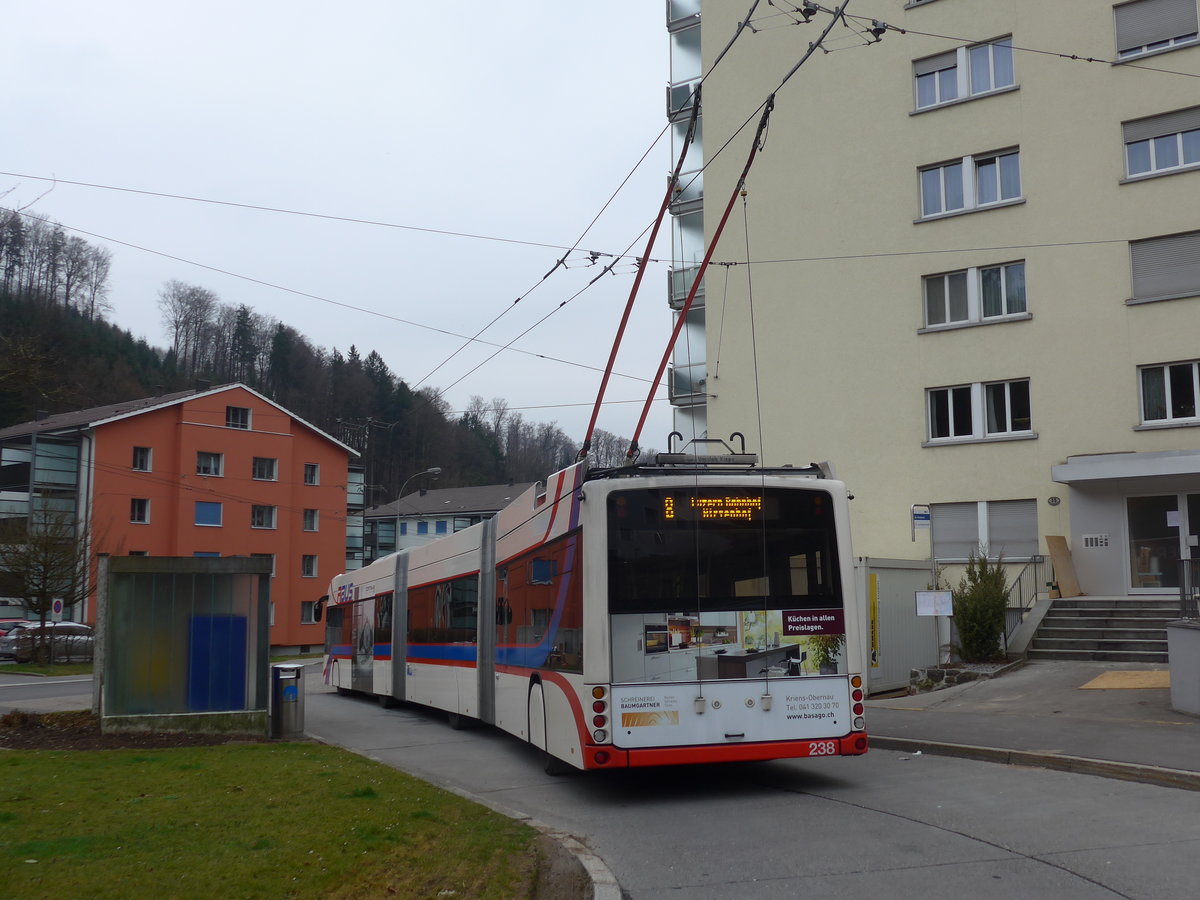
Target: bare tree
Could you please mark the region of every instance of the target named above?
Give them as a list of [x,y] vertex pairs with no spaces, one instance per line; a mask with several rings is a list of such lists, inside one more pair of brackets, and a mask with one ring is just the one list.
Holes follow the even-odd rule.
[[70,515],[43,509],[31,511],[29,517],[17,517],[0,520],[0,591],[21,601],[27,611],[36,615],[40,624],[33,658],[38,661],[53,662],[53,643],[45,626],[51,615],[56,599],[68,607],[81,603],[95,590],[90,574],[90,536],[86,528],[79,529]]
[[109,291],[109,277],[111,269],[112,255],[107,249],[99,247],[91,247],[88,259],[88,264],[82,288],[84,297],[81,301],[81,309],[88,320],[95,320],[98,314],[112,308],[107,299]]
[[171,279],[160,289],[158,304],[164,324],[172,340],[172,348],[181,372],[192,375],[197,371],[202,349],[209,334],[208,330],[219,304],[217,295],[208,289]]

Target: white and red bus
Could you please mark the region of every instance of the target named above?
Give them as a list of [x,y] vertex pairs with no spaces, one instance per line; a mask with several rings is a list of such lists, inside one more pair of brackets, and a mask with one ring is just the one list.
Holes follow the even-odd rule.
[[[544,751],[548,771],[858,754],[868,750],[863,716],[865,639],[863,606],[855,596],[846,487],[821,467],[763,469],[704,464],[693,456],[684,462],[591,471],[580,461],[524,493],[490,520],[425,545],[400,551],[332,580],[328,602],[325,676],[336,688],[445,710],[454,728],[476,721],[503,729]],[[837,644],[837,634],[845,637],[836,666],[817,670],[815,641]]]

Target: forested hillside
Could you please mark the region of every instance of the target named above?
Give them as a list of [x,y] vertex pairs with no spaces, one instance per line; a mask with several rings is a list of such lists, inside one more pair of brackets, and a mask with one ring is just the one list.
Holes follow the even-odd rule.
[[[260,315],[246,305],[228,305],[206,288],[173,280],[162,286],[158,305],[172,346],[160,349],[105,321],[104,314],[120,302],[109,295],[110,254],[77,237],[67,237],[54,222],[22,212],[0,210],[0,428],[33,419],[40,410],[50,413],[95,406],[199,386],[242,382],[365,454],[370,504],[392,500],[406,477],[431,465],[443,469],[438,487],[540,479],[573,460],[579,445],[554,424],[530,423],[500,399],[473,398],[468,411],[455,415],[432,387],[412,392],[373,349],[364,357],[354,345],[344,352],[319,348],[287,324]],[[625,443],[609,433],[596,433],[592,455],[600,465],[617,463]]]

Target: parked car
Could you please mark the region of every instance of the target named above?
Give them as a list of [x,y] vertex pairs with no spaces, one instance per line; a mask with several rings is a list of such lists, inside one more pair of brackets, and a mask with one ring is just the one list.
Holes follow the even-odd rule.
[[0,632],[0,657],[12,658],[19,663],[35,661],[42,663],[49,662],[52,658],[54,662],[87,661],[93,659],[94,645],[93,629],[83,624],[72,622],[48,622],[45,626],[47,636],[43,636],[42,627],[39,622],[16,622],[5,632]]

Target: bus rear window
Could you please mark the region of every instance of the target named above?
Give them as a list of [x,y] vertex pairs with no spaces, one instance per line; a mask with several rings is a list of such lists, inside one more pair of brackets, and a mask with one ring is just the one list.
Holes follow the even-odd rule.
[[730,610],[828,608],[842,605],[832,499],[826,491],[776,488],[757,489],[696,487],[684,489],[645,489],[615,492],[608,499],[608,564],[609,608],[612,613]]

